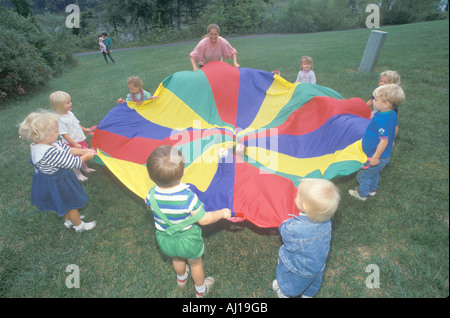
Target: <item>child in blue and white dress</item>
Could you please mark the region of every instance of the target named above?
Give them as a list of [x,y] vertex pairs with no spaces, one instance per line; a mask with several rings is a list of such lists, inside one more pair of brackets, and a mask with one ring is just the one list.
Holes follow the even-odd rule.
[[37,111],[28,115],[19,127],[19,133],[22,138],[33,142],[30,146],[32,163],[35,167],[35,171],[33,175],[31,195],[31,204],[38,206],[40,212],[47,211],[56,211],[59,217],[64,217],[65,221],[64,225],[68,228],[72,227],[78,232],[95,228],[96,222],[94,221],[86,223],[81,220],[85,216],[80,216],[78,210],[86,205],[88,201],[87,195],[80,182],[70,170],[75,167],[80,168],[85,160],[92,160],[96,153],[91,149],[84,149],[72,148],[60,140],[58,140],[59,133],[58,124],[58,115],[47,111]]

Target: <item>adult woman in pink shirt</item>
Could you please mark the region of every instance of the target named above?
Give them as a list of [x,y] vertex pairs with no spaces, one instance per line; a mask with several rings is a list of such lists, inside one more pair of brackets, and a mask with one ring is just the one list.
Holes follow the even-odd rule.
[[192,66],[194,71],[198,70],[197,63],[198,62],[200,67],[201,67],[212,61],[221,61],[223,57],[225,59],[233,58],[233,64],[236,68],[240,66],[237,62],[237,51],[229,44],[227,40],[219,36],[220,29],[218,25],[214,24],[210,24],[207,29],[208,33],[206,37],[201,40],[190,54],[190,58]]

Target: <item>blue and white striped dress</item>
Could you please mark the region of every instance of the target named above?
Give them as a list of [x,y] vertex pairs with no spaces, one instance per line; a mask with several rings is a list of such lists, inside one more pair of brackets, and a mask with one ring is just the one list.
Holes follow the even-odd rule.
[[60,140],[51,145],[39,144],[32,143],[30,147],[32,159],[35,169],[33,176],[31,195],[31,203],[38,206],[40,211],[56,211],[59,216],[64,216],[69,210],[82,208],[88,203],[88,197],[80,182],[71,171],[72,168],[81,168],[82,162],[80,157],[73,156],[70,152],[71,148]]

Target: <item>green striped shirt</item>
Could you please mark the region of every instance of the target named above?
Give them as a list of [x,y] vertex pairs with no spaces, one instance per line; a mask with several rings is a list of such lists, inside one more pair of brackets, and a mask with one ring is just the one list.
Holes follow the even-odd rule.
[[[200,208],[202,204],[195,193],[190,190],[188,185],[182,183],[170,189],[162,189],[155,185],[155,190],[154,197],[159,208],[169,220],[173,224],[180,223],[191,216],[191,212],[195,211]],[[156,229],[163,231],[168,228],[167,224],[153,212]],[[151,208],[150,199],[150,191],[145,200],[147,205]],[[193,225],[189,225],[182,230],[184,231],[188,229]]]

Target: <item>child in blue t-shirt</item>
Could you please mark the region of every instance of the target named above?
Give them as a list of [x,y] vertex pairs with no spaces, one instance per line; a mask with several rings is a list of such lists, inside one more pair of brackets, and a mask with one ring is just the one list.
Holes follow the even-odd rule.
[[404,101],[405,97],[403,89],[399,86],[395,84],[386,84],[378,87],[373,93],[374,98],[373,103],[373,108],[377,111],[374,115],[365,132],[362,139],[362,148],[367,157],[367,161],[362,170],[357,173],[357,180],[359,184],[359,188],[349,190],[350,195],[360,200],[365,201],[368,196],[375,196],[380,176],[382,170],[389,162],[393,144],[398,128],[398,120],[397,115],[394,110]]

